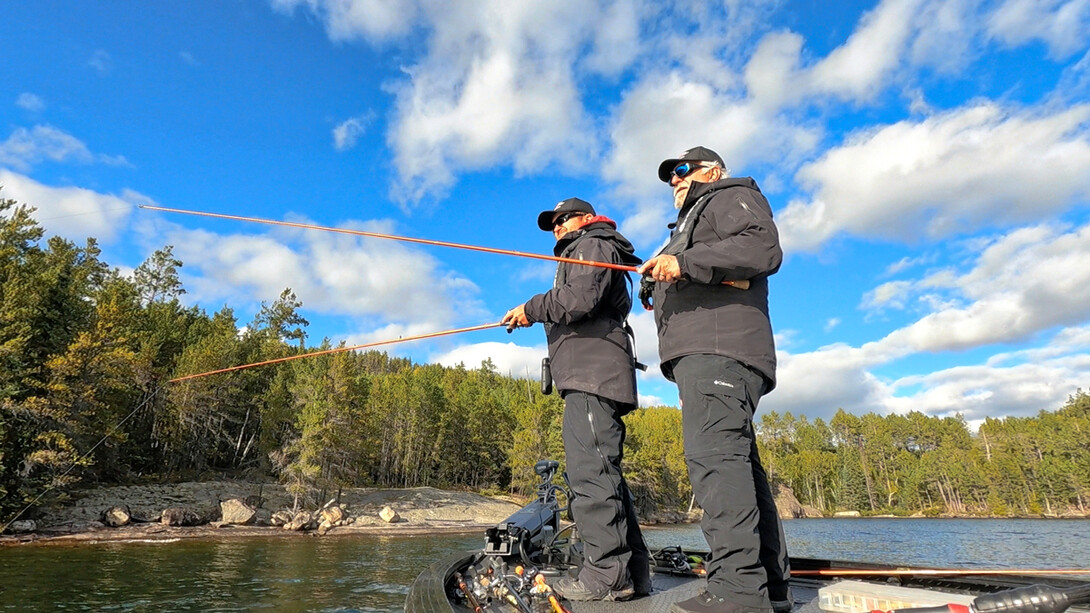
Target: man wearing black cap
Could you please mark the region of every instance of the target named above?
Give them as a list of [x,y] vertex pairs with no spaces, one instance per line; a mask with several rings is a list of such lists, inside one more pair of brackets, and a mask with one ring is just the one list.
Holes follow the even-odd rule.
[[[677,384],[682,408],[685,455],[694,494],[703,510],[702,528],[712,554],[706,562],[708,591],[673,606],[677,612],[787,613],[793,605],[788,583],[790,570],[782,526],[757,449],[753,421],[759,398],[774,388],[776,359],[768,306],[768,277],[778,271],[783,256],[771,207],[752,178],[731,178],[718,153],[700,146],[662,162],[657,175],[672,186],[678,217],[667,246],[638,269],[652,287],[642,284],[641,299],[651,298],[658,331],[661,366],[664,375]],[[743,290],[723,284],[726,280],[749,279],[749,289]]]
[[[637,407],[635,361],[626,319],[633,304],[626,271],[562,262],[558,264],[553,288],[508,311],[502,321],[511,329],[544,322],[553,379],[564,400],[563,433],[566,470],[574,496],[570,506],[584,544],[584,562],[577,578],[563,577],[552,588],[569,600],[624,600],[651,592],[649,556],[621,468],[625,428],[621,417]],[[641,262],[629,241],[617,232],[614,221],[596,214],[590,203],[571,197],[537,216],[540,229],[552,232],[557,241],[553,251],[558,257],[635,266]]]

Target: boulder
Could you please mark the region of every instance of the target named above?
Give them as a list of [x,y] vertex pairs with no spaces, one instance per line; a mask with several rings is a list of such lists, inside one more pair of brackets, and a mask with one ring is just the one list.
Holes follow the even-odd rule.
[[11,522],[7,527],[7,532],[14,534],[18,534],[31,533],[37,531],[37,523],[33,520],[17,520]]
[[794,494],[791,488],[783,484],[774,484],[772,488],[776,505],[781,518],[785,519],[815,517],[822,517],[822,513],[818,510],[812,507],[801,504]]
[[291,511],[285,510],[279,510],[272,514],[269,520],[270,524],[274,526],[285,526],[293,520],[294,515]]
[[203,523],[200,515],[193,511],[185,508],[177,507],[163,509],[160,520],[162,524],[169,526],[195,526]]
[[273,514],[271,510],[263,508],[258,508],[255,512],[256,516],[255,525],[262,526],[268,526],[273,525],[271,519]]
[[401,518],[396,511],[395,511],[389,506],[385,506],[379,513],[379,517],[384,521],[388,523],[396,523],[402,520]]
[[314,517],[310,512],[305,511],[301,511],[296,513],[290,522],[284,525],[284,528],[289,530],[296,531],[309,530],[314,528],[315,524]]
[[329,531],[332,527],[342,524],[347,515],[341,507],[334,505],[322,509],[319,514],[319,524],[317,529],[319,535],[323,535]]
[[101,518],[102,523],[109,527],[115,528],[125,526],[132,522],[133,518],[128,505],[118,505],[110,508],[103,512]]
[[322,509],[320,513],[320,519],[322,523],[327,523],[331,525],[338,525],[348,516],[341,506],[334,505]]
[[220,502],[220,507],[222,522],[223,524],[238,525],[250,525],[256,522],[256,510],[251,506],[242,500],[234,498]]

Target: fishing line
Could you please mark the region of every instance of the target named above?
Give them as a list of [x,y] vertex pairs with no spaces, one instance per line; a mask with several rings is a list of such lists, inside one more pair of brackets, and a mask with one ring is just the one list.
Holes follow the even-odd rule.
[[[385,340],[345,347],[337,348],[247,364],[169,379],[166,383],[175,383],[212,375],[305,358],[398,343],[437,337],[498,327],[505,324],[497,322],[475,326]],[[99,441],[80,457],[63,473],[58,477],[54,477],[54,482],[68,475],[73,469],[119,429],[128,420],[157,396],[162,387],[159,387],[149,396],[107,432]],[[50,485],[0,528],[0,535],[12,524],[43,497],[58,486]]]
[[[86,458],[96,449],[111,436],[128,420],[158,395],[162,387],[157,387],[154,392],[143,401],[126,416],[111,428],[100,440],[81,456],[75,460],[67,470],[58,477],[53,478],[54,484],[58,480],[68,475],[80,462]],[[12,524],[43,497],[58,486],[50,485],[0,528],[0,534],[3,534],[8,528]]]
[[476,326],[399,338],[345,347],[341,347],[309,353],[268,360],[179,377],[169,380],[168,383],[174,383],[211,375],[235,371],[282,362],[366,348],[455,334],[465,332],[481,330],[505,325],[498,322]]

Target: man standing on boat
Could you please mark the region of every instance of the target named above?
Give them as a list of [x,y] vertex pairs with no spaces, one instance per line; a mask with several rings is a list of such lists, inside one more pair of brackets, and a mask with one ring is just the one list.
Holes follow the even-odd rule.
[[[758,400],[775,386],[776,357],[768,306],[768,277],[778,271],[783,257],[770,205],[752,178],[731,178],[720,156],[708,148],[696,147],[661,163],[657,176],[672,187],[678,216],[667,245],[637,271],[646,276],[641,288],[641,300],[651,298],[658,332],[662,374],[677,384],[683,415],[684,448],[693,492],[704,513],[701,526],[712,553],[706,562],[707,592],[674,605],[674,610],[686,613],[786,613],[793,607],[788,584],[790,570],[783,530],[767,478],[759,458],[753,423]],[[747,291],[724,285],[725,280],[749,279]]]
[[[650,557],[641,532],[621,466],[626,429],[621,417],[637,407],[634,351],[626,321],[632,302],[626,271],[561,262],[557,267],[553,288],[508,311],[501,321],[511,329],[541,322],[545,325],[553,381],[564,400],[563,433],[567,474],[575,498],[569,503],[584,545],[584,563],[577,578],[561,577],[552,588],[567,600],[623,600],[650,593]],[[538,215],[538,226],[556,237],[555,256],[635,266],[641,262],[629,241],[618,232],[614,221],[596,214],[589,202],[570,197]]]

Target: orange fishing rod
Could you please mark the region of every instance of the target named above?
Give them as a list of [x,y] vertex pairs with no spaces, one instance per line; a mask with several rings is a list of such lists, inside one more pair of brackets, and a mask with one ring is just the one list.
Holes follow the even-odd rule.
[[1090,569],[906,569],[842,569],[831,568],[823,569],[791,570],[791,576],[948,576],[977,575],[1085,575],[1090,576]]
[[[269,360],[183,376],[168,380],[167,383],[174,383],[222,373],[231,372],[266,365],[311,357],[384,345],[406,342],[498,327],[504,325],[498,322],[475,326],[368,343],[347,347],[343,347]],[[124,418],[116,424],[110,431],[79,459],[80,460],[88,456],[124,423],[154,398],[159,393],[158,390],[149,396]],[[0,533],[2,533],[46,494],[56,488],[52,485],[37,496],[25,507],[5,523],[0,524]],[[78,459],[60,477],[66,476],[74,468],[79,465]]]
[[[231,220],[324,231],[375,238],[454,248],[573,264],[585,265],[629,272],[636,272],[638,267],[619,264],[553,256],[510,250],[478,246],[442,241],[400,236],[374,232],[330,227],[294,222],[279,221],[259,218],[145,205],[138,205],[143,209]],[[742,289],[749,289],[749,280],[738,281],[724,281],[723,284]]]
[[505,324],[499,323],[490,323],[477,326],[449,330],[368,343],[346,347],[341,347],[309,353],[263,361],[178,377],[166,382],[174,383],[211,375],[230,372],[277,363],[347,351],[436,337],[497,327]]

